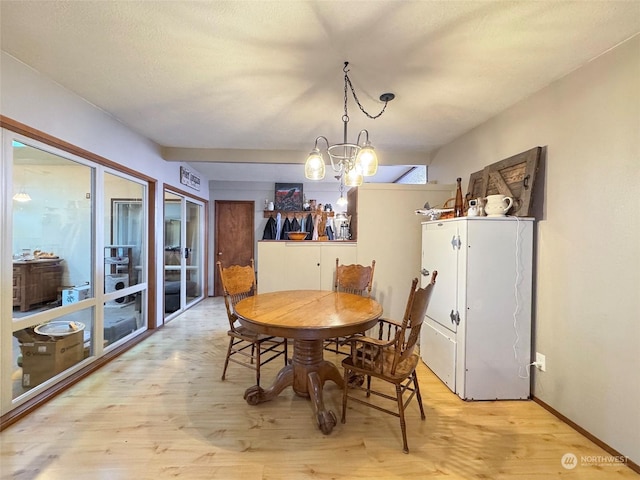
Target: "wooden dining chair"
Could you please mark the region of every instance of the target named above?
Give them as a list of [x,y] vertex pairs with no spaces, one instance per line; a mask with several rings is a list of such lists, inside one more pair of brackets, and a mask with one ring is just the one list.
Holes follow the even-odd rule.
[[[343,391],[342,424],[346,421],[347,399],[372,407],[386,413],[399,417],[403,440],[403,452],[408,453],[405,417],[405,409],[415,395],[418,403],[422,421],[425,417],[416,371],[419,355],[414,352],[438,272],[434,271],[429,284],[424,288],[417,288],[418,278],[413,280],[404,316],[399,329],[392,340],[387,341],[360,335],[351,336],[346,341],[351,347],[350,355],[343,360],[345,386]],[[395,396],[390,395],[387,390],[371,388],[372,377],[384,382],[393,384],[395,388]],[[394,401],[397,408],[393,410],[370,401],[371,394],[381,398]],[[353,381],[358,377],[366,377],[366,383]],[[354,391],[363,391],[366,395],[356,395]],[[410,393],[405,401],[405,392]]]
[[[334,291],[356,294],[357,295],[370,296],[372,288],[373,277],[375,269],[375,260],[373,260],[371,266],[366,266],[358,264],[340,265],[339,258],[336,258],[336,267],[335,274]],[[349,353],[340,349],[341,343],[345,338],[339,337],[326,340],[324,344],[324,349],[336,353],[347,354]]]
[[256,371],[256,385],[260,385],[260,367],[280,356],[284,356],[284,365],[288,364],[287,339],[259,334],[241,325],[234,310],[235,305],[243,299],[257,294],[257,288],[253,258],[251,264],[247,266],[234,265],[224,268],[219,260],[217,264],[230,328],[227,333],[230,338],[222,375],[223,381],[230,361],[252,369]]

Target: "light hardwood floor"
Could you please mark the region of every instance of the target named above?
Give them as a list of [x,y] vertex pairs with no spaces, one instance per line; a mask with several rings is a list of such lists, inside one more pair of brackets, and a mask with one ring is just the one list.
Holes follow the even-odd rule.
[[[256,406],[247,406],[242,397],[245,388],[252,385],[253,372],[232,363],[225,382],[220,380],[227,341],[227,322],[222,301],[218,298],[205,300],[137,346],[0,434],[0,471],[2,479],[65,479],[118,480],[166,478],[268,480],[291,479],[474,479],[544,479],[556,477],[583,479],[640,478],[634,471],[622,464],[598,461],[599,456],[606,458],[610,455],[532,401],[464,402],[450,392],[423,364],[418,371],[427,419],[421,423],[415,400],[408,408],[408,437],[411,453],[403,455],[399,419],[360,405],[349,405],[346,424],[339,423],[328,437],[315,428],[309,401],[295,396],[289,387],[274,401]],[[330,381],[325,389],[325,402],[340,416],[341,391]],[[266,387],[282,365],[278,360],[264,368],[262,380]],[[577,456],[577,467],[565,470],[560,459],[569,452]]]

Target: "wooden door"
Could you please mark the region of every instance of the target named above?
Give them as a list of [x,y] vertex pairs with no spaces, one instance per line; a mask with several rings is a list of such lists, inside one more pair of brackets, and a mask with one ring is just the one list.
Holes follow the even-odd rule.
[[[254,201],[231,201],[215,200],[215,262],[221,261],[223,266],[236,265],[249,265],[254,255],[255,235],[254,217],[255,213]],[[216,265],[214,277],[214,296],[219,296],[223,294],[220,284],[218,270]]]

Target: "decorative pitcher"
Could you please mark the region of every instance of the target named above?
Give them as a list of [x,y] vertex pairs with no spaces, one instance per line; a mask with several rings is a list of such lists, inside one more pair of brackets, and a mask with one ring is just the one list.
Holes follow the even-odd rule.
[[484,209],[487,216],[492,217],[500,216],[504,216],[507,212],[513,205],[513,198],[500,194],[494,195],[488,195],[486,198],[486,203]]

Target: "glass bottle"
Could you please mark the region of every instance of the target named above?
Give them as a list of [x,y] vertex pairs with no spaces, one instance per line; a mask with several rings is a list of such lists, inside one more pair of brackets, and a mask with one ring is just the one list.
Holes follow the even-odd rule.
[[461,178],[457,178],[457,187],[454,208],[454,217],[460,217],[464,216],[463,201],[462,191],[461,186]]

